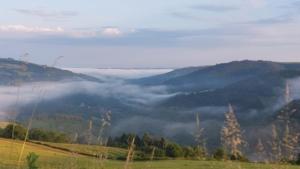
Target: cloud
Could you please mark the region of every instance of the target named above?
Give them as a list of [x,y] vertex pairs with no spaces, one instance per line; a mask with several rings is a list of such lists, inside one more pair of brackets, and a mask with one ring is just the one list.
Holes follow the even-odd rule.
[[238,10],[239,8],[232,6],[227,6],[215,5],[211,5],[207,4],[205,5],[201,4],[203,5],[197,5],[190,7],[193,9],[204,11],[215,12],[225,12]]
[[71,72],[86,74],[97,78],[101,78],[110,76],[116,78],[123,78],[121,79],[130,78],[140,78],[144,77],[157,75],[169,72],[170,72],[174,69],[126,69],[126,70],[119,68],[121,69],[113,68],[95,68],[97,69],[91,68],[63,68],[66,70],[73,71]]
[[274,24],[287,23],[293,21],[294,17],[293,19],[293,15],[289,14],[282,14],[284,15],[270,17],[268,18],[260,19],[253,21],[247,22],[250,24]]
[[108,27],[104,28],[101,32],[102,35],[112,37],[118,36],[122,35],[122,32],[119,28],[115,27]]
[[53,28],[45,27],[39,27],[35,26],[33,27],[22,25],[0,25],[0,32],[11,32],[28,33],[60,33],[64,32],[64,29],[60,27]]
[[42,10],[38,10],[20,9],[14,9],[14,11],[18,12],[18,13],[27,15],[40,17],[44,19],[64,19],[76,16],[78,15],[78,12],[74,11],[67,11],[69,10],[61,11],[54,11]]
[[198,16],[191,14],[190,14],[186,12],[173,12],[172,11],[171,16],[178,18],[193,20],[199,20],[197,21],[202,20],[204,19],[200,16]]
[[232,38],[236,41],[239,36],[243,41],[244,37],[252,36],[250,32],[246,29],[236,26],[238,27],[224,27],[212,29],[188,30],[169,30],[147,29],[138,29],[125,33],[123,32],[120,36],[115,36],[114,30],[108,31],[110,36],[105,36],[100,32],[95,32],[89,36],[85,36],[84,32],[75,35],[73,34],[64,34],[57,36],[42,36],[26,39],[22,41],[33,43],[46,44],[54,44],[52,43],[63,45],[89,45],[112,46],[134,46],[163,47],[175,47],[182,46],[191,47],[195,46],[208,47],[231,44],[234,42]]
[[267,2],[266,0],[248,0],[248,1],[252,7],[256,8],[260,8],[266,6]]

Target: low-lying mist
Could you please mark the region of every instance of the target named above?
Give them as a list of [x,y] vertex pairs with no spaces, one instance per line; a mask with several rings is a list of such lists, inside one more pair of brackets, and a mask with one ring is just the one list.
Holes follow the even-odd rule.
[[[205,106],[187,109],[170,108],[166,109],[156,106],[161,102],[179,93],[169,93],[168,86],[150,86],[146,87],[127,83],[126,78],[121,78],[117,77],[98,74],[94,77],[100,77],[103,82],[97,82],[74,80],[69,80],[53,82],[44,82],[26,83],[19,86],[0,86],[0,119],[11,119],[16,117],[16,113],[23,113],[19,108],[28,105],[34,105],[34,103],[44,102],[45,103],[76,94],[83,94],[93,96],[99,96],[104,99],[114,98],[118,100],[129,107],[133,108],[135,112],[131,114],[127,112],[120,112],[116,115],[112,112],[113,116],[112,123],[113,124],[110,128],[110,134],[115,136],[125,132],[130,132],[140,134],[147,132],[154,134],[163,136],[174,139],[181,143],[189,143],[193,142],[193,137],[195,130],[195,113],[200,113],[201,127],[205,128],[204,134],[214,143],[219,136],[219,130],[223,124],[224,114],[227,110],[227,105],[221,106]],[[277,93],[282,93],[277,102],[263,110],[243,110],[244,112],[240,112],[237,106],[237,116],[241,123],[241,127],[248,131],[261,130],[249,125],[254,123],[259,118],[266,115],[271,116],[285,104],[284,99],[284,89],[280,89]],[[300,98],[299,86],[300,82],[300,78],[288,80],[291,91],[291,96],[294,100]],[[87,116],[87,121],[90,119]]]
[[12,107],[24,105],[29,104],[33,102],[40,101],[41,98],[44,101],[50,100],[70,95],[79,93],[83,93],[89,95],[98,95],[104,97],[112,97],[116,98],[120,100],[126,104],[151,104],[166,98],[170,97],[175,94],[168,94],[166,91],[166,87],[162,86],[150,87],[142,87],[134,85],[128,84],[121,80],[115,80],[109,79],[102,83],[93,82],[85,81],[73,81],[45,82],[27,83],[20,86],[0,86],[0,106],[1,116],[9,116],[11,112],[6,112],[6,110]]

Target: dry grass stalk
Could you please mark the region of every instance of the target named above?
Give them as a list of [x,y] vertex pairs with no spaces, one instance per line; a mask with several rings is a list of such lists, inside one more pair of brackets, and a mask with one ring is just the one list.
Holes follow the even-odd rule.
[[270,145],[271,147],[270,159],[274,164],[274,162],[278,162],[282,157],[281,150],[281,142],[278,134],[276,125],[274,124],[272,124],[272,133]]
[[[19,156],[18,160],[17,167],[18,168],[20,169],[21,165],[21,162],[24,151],[28,138],[30,129],[31,129],[32,124],[34,116],[37,110],[37,108],[39,104],[43,99],[46,93],[46,90],[43,90],[41,86],[37,86],[38,96],[38,100],[35,105],[32,112],[31,113],[31,117],[30,117],[28,125],[26,131],[25,137],[23,141],[23,142]],[[57,63],[58,60],[55,60],[52,66],[53,68]],[[27,57],[30,55],[27,53],[22,57]],[[25,64],[24,71],[28,70],[27,69],[27,66]],[[28,62],[23,62],[26,63]],[[58,58],[60,58],[59,56]]]
[[93,125],[93,121],[91,120],[89,120],[88,133],[88,137],[87,144],[90,145],[92,141],[93,134],[92,133]]
[[105,129],[106,129],[111,126],[111,112],[109,111],[105,113],[101,119],[101,123],[99,131],[97,140],[100,145],[104,145],[105,142],[105,145],[107,141],[104,141],[108,139],[106,138],[104,138]]
[[268,163],[266,149],[265,151],[265,147],[261,139],[259,138],[257,143],[255,147],[256,155],[256,162],[261,162]]
[[201,127],[200,122],[199,113],[196,113],[196,128],[195,135],[194,135],[197,146],[198,152],[199,150],[198,158],[201,159],[205,158],[206,152],[206,143],[204,138],[203,137],[204,128]]
[[147,161],[146,166],[147,169],[150,169],[151,167],[151,162],[153,161],[155,154],[156,147],[153,147],[150,158],[149,157],[149,161]]
[[284,134],[282,141],[282,145],[283,153],[286,159],[290,161],[291,160],[295,160],[297,155],[297,147],[299,140],[299,134],[296,134],[290,131],[290,128],[288,124],[286,124]]
[[130,144],[128,149],[128,153],[126,159],[125,166],[124,164],[124,169],[129,169],[130,167],[130,162],[133,160],[134,156],[135,141],[135,137],[133,137]]
[[[29,132],[31,128],[34,116],[38,106],[39,102],[37,102],[34,107],[33,112],[32,110],[31,116],[29,120],[29,121],[26,131],[25,137],[23,141],[22,147],[19,155],[18,162],[18,168],[22,167],[21,166],[21,162],[24,151],[26,145],[27,139],[28,141]],[[40,96],[38,100],[40,100],[44,97],[45,93],[46,92],[40,91],[40,95],[38,96]]]
[[242,146],[245,145],[246,145],[246,143],[243,139],[242,134],[239,123],[238,122],[235,115],[234,110],[231,104],[229,106],[229,110],[226,114],[225,112],[225,120],[224,125],[221,131],[221,140],[226,151],[227,151],[233,156],[237,158],[238,157],[242,155]]

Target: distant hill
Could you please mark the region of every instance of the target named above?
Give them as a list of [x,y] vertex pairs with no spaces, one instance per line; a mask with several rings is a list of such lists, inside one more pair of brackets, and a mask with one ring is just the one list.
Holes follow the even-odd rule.
[[180,92],[177,95],[161,103],[161,107],[182,107],[189,108],[203,106],[226,106],[229,102],[245,109],[263,109],[270,104],[275,102],[282,93],[285,85],[286,80],[300,76],[300,64],[296,63],[280,63],[265,61],[247,61],[238,61],[199,68],[195,68],[179,69],[169,73],[157,76],[141,79],[137,81],[143,85],[166,85],[170,91]]
[[[209,132],[208,141],[213,145],[219,145],[219,132],[229,102],[233,105],[242,128],[255,130],[258,125],[269,125],[280,107],[284,105],[283,98],[286,82],[300,76],[300,63],[280,63],[265,61],[251,61],[245,60],[203,67],[190,67],[176,70],[161,75],[144,78],[115,81],[111,83],[114,79],[110,79],[100,85],[83,84],[87,89],[78,91],[74,88],[66,95],[62,95],[53,99],[46,99],[38,105],[33,125],[35,127],[45,127],[54,130],[63,130],[73,133],[87,130],[89,120],[93,119],[95,128],[99,127],[103,113],[112,110],[112,118],[111,133],[119,135],[123,132],[131,132],[140,134],[147,132],[165,136],[178,142],[185,144],[193,143],[193,132],[196,112],[199,112],[205,131]],[[22,74],[21,67],[25,63],[5,59],[3,62],[6,68],[0,70],[4,74],[10,73],[14,76],[0,76],[4,79],[8,78],[5,84],[12,83],[16,80],[21,79],[25,82],[40,81],[55,81],[68,78],[95,81],[99,80],[88,76],[67,71],[26,63],[28,77]],[[17,119],[26,123],[36,103],[31,102],[20,106],[20,113]],[[97,134],[97,128],[93,132]],[[49,72],[50,76],[46,76]]]
[[140,79],[135,82],[145,85],[166,85],[170,87],[176,91],[196,91],[209,90],[226,87],[228,85],[250,78],[261,76],[268,74],[277,73],[288,70],[300,71],[300,64],[294,63],[279,63],[267,61],[252,61],[247,60],[243,61],[236,61],[228,63],[218,64],[213,66],[201,67],[194,67],[174,70],[174,71],[161,75]]
[[148,77],[142,78],[130,80],[129,82],[130,82],[141,85],[162,85],[168,82],[169,80],[186,75],[187,75],[198,70],[200,70],[204,68],[205,67],[188,67],[186,68],[177,69],[175,70],[164,74]]
[[101,82],[97,79],[86,75],[81,74],[77,74],[70,71],[58,69],[53,67],[44,66],[26,62],[14,60],[15,59],[5,58],[0,58],[0,85],[16,85],[19,83],[31,82],[50,81],[58,81],[68,79],[73,79],[95,81]]

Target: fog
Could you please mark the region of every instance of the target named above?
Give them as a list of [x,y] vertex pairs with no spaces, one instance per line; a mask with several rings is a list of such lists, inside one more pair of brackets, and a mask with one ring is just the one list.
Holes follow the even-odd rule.
[[85,74],[91,76],[102,79],[103,77],[110,78],[120,78],[124,79],[135,78],[139,78],[157,75],[169,72],[173,70],[173,69],[162,68],[152,69],[131,69],[111,68],[101,68],[97,69],[93,68],[63,68],[66,70],[72,71],[72,72]]
[[[171,94],[167,93],[165,86],[145,87],[129,84],[122,79],[112,76],[102,75],[102,73],[98,73],[96,77],[101,77],[102,81],[101,83],[97,82],[74,80],[69,80],[53,82],[46,82],[24,83],[19,86],[0,86],[0,118],[7,117],[14,115],[12,111],[16,111],[17,107],[28,104],[43,100],[44,101],[50,100],[66,96],[79,93],[83,93],[89,95],[97,95],[103,97],[113,98],[117,98],[125,104],[146,104],[148,105],[175,95],[176,93]],[[139,76],[142,74],[141,72]]]
[[[97,82],[74,80],[69,80],[53,82],[47,82],[25,83],[20,86],[0,86],[0,118],[4,119],[16,117],[14,113],[18,111],[18,107],[42,101],[46,102],[52,100],[79,93],[90,95],[96,95],[105,98],[117,98],[124,104],[129,106],[142,105],[142,108],[147,107],[151,107],[150,111],[138,112],[140,114],[131,114],[120,118],[113,115],[113,124],[110,129],[110,135],[118,135],[125,132],[129,132],[141,134],[147,132],[170,138],[174,138],[177,142],[176,138],[185,138],[183,142],[193,141],[192,137],[195,131],[195,113],[200,113],[201,126],[205,129],[204,134],[211,138],[215,139],[219,137],[219,130],[223,123],[224,113],[228,110],[227,106],[209,107],[199,107],[191,109],[179,110],[171,110],[172,116],[168,118],[164,117],[164,110],[157,110],[155,104],[179,93],[168,93],[167,86],[159,86],[145,87],[126,83],[126,77],[106,75],[95,72],[94,77],[100,77],[103,82]],[[283,94],[279,97],[277,102],[264,110],[250,110],[246,113],[237,111],[238,120],[245,120],[254,119],[263,114],[270,115],[284,105],[284,88],[276,92]],[[291,91],[291,97],[294,99],[300,99],[300,78],[288,80]],[[242,123],[241,127],[247,129]],[[248,128],[250,131],[255,129]],[[192,138],[187,139],[188,136]]]

